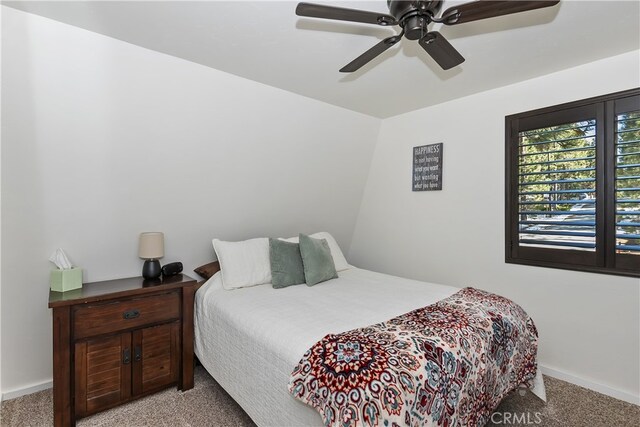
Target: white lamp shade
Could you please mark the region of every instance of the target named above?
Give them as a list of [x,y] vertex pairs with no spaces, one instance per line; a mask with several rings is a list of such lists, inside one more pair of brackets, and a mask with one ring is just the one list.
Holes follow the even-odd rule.
[[158,259],[164,257],[164,234],[161,232],[145,232],[140,234],[139,241],[139,257],[143,259]]

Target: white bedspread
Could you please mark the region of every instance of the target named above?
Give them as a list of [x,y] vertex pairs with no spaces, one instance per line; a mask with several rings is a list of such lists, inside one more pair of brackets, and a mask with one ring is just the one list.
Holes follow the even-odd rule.
[[323,425],[320,416],[314,409],[294,399],[288,392],[287,385],[292,370],[306,351],[328,333],[338,333],[384,321],[417,308],[432,304],[457,292],[459,288],[410,280],[354,268],[339,273],[339,278],[311,287],[300,285],[274,290],[269,284],[234,290],[223,290],[219,272],[200,288],[196,294],[195,327],[195,352],[205,368],[243,408],[259,426],[288,426]]

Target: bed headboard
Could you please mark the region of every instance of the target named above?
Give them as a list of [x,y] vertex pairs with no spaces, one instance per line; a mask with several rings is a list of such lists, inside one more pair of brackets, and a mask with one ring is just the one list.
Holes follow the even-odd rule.
[[220,270],[220,265],[218,261],[214,261],[205,265],[195,268],[194,271],[196,273],[204,279],[197,284],[196,291],[203,284],[211,277]]

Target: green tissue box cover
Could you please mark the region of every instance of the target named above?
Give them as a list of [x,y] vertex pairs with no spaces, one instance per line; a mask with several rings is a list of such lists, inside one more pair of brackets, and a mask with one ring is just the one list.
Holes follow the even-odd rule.
[[59,292],[63,292],[81,288],[83,276],[81,268],[74,268],[66,270],[52,270],[51,273],[50,282],[51,290]]

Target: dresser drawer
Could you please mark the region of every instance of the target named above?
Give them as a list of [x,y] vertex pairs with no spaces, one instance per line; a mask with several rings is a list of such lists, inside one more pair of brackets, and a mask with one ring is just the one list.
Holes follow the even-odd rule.
[[114,332],[167,320],[180,319],[180,296],[178,292],[169,293],[114,302],[93,305],[79,306],[74,310],[74,320],[73,325],[74,335],[76,339]]

